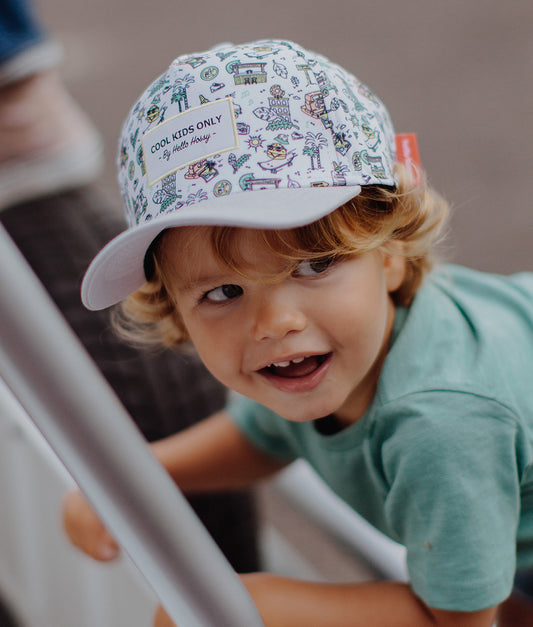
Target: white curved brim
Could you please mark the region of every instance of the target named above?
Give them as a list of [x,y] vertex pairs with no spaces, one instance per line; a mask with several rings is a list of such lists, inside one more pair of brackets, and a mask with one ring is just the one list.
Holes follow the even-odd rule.
[[218,225],[266,229],[289,229],[309,224],[328,214],[360,193],[361,186],[351,186],[296,188],[242,192],[184,207],[138,226],[129,228],[108,243],[91,263],[83,279],[81,295],[84,305],[91,310],[99,310],[118,303],[141,287],[146,281],[144,270],[144,257],[151,243],[165,229],[183,226],[206,225]]

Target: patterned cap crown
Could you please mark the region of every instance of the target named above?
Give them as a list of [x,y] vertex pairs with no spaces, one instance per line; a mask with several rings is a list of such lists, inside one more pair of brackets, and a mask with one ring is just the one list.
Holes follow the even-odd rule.
[[344,69],[321,56],[307,51],[292,42],[265,40],[242,45],[223,44],[207,52],[178,57],[144,92],[131,111],[124,126],[119,147],[119,181],[130,227],[202,202],[237,194],[261,190],[378,184],[394,185],[394,132],[386,109],[370,90]]

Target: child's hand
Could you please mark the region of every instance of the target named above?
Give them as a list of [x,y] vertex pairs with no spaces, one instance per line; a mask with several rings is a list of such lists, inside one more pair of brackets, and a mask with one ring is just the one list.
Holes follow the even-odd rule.
[[154,617],[153,627],[176,627],[175,623],[174,623],[160,604],[157,609],[156,613]]
[[119,546],[106,529],[88,502],[79,491],[72,491],[66,495],[63,506],[63,522],[64,528],[70,540],[74,545],[93,558],[100,561],[109,561],[118,557],[120,550]]

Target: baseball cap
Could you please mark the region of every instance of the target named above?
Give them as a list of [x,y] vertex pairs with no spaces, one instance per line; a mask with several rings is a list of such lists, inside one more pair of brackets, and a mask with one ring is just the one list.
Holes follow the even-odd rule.
[[145,283],[144,258],[153,240],[167,228],[195,225],[224,225],[253,228],[282,229],[302,226],[318,220],[360,193],[361,185],[396,185],[393,169],[395,158],[394,130],[386,109],[379,99],[352,74],[318,54],[285,40],[264,40],[238,45],[226,43],[204,52],[179,56],[142,94],[127,116],[119,142],[118,178],[129,227],[104,247],[88,268],[82,284],[82,300],[88,309],[102,309],[121,301]]

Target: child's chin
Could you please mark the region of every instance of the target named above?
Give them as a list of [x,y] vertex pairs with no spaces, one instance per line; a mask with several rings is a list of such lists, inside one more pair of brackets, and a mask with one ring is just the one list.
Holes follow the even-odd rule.
[[335,408],[323,406],[317,407],[316,403],[309,403],[308,405],[304,402],[299,402],[297,407],[292,407],[282,403],[272,403],[267,405],[264,403],[268,408],[290,422],[301,423],[314,421],[335,413]]

